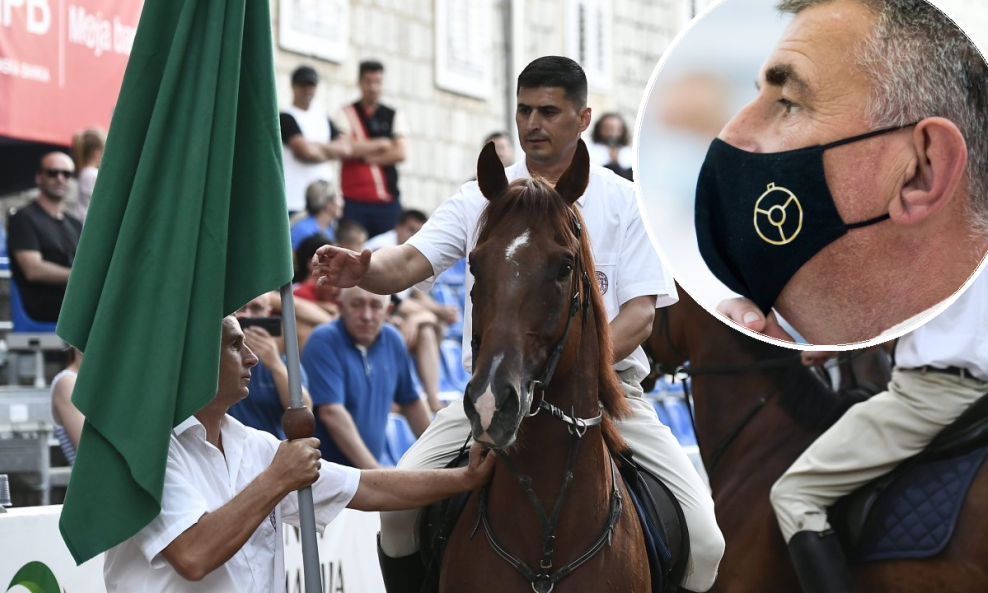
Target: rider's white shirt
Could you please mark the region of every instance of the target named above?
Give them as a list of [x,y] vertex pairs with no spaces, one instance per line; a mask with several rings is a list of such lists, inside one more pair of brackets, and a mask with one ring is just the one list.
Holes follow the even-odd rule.
[[913,368],[927,365],[944,368],[953,366],[967,369],[979,379],[988,381],[988,275],[983,271],[960,297],[938,315],[924,325],[900,338],[896,351],[896,363],[900,368]]
[[[638,208],[633,185],[604,167],[592,166],[587,190],[577,202],[589,236],[609,321],[618,315],[621,305],[638,296],[657,295],[656,308],[674,304],[678,299],[672,275],[665,269],[648,237]],[[487,201],[480,191],[476,180],[463,185],[456,194],[441,205],[419,232],[407,241],[428,259],[437,275],[471,252],[476,244],[477,224]],[[618,371],[634,370],[634,378],[639,381],[648,374],[648,364],[643,349],[639,347],[629,356],[613,366]],[[463,338],[463,362],[465,370],[471,370],[470,340],[472,333],[471,303],[469,297],[466,302]],[[523,160],[505,169],[508,180],[531,177]],[[468,295],[473,286],[474,280],[468,269],[466,276],[466,288]],[[429,290],[431,279],[419,285],[420,289]]]

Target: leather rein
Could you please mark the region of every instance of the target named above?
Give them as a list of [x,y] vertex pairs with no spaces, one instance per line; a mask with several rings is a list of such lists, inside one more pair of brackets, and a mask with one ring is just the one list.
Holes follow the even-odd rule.
[[[565,424],[572,438],[562,484],[551,513],[547,514],[533,488],[531,477],[520,473],[508,455],[503,450],[494,450],[499,459],[518,481],[538,515],[541,527],[542,543],[542,557],[537,571],[505,548],[498,539],[488,518],[488,484],[481,489],[478,496],[478,520],[470,535],[471,540],[481,525],[492,549],[529,581],[535,593],[550,593],[557,583],[593,557],[606,545],[610,545],[615,527],[622,513],[623,503],[619,490],[615,462],[610,457],[611,487],[608,520],[601,535],[590,548],[580,556],[556,570],[552,570],[557,525],[565,494],[572,481],[580,442],[589,428],[601,426],[603,419],[603,403],[599,404],[598,414],[591,418],[578,418],[573,407],[569,414],[545,400],[545,393],[568,339],[573,320],[582,307],[582,322],[585,327],[588,321],[591,288],[589,276],[581,263],[579,250],[575,259],[576,284],[565,329],[548,360],[541,376],[529,384],[530,394],[540,391],[540,399],[533,412],[525,414],[529,418],[543,411]],[[582,226],[575,214],[571,212],[573,230],[578,243],[582,232]],[[474,332],[471,339],[472,354],[475,361],[480,345],[480,336]]]
[[[686,379],[698,375],[739,373],[780,368],[801,364],[801,355],[798,353],[793,355],[730,365],[710,365],[702,367],[693,367],[685,363],[671,370],[660,363],[655,363],[654,367],[658,372],[682,378],[684,397],[694,430],[697,430],[692,408],[689,384]],[[720,460],[732,444],[745,428],[764,408],[778,390],[773,386],[766,394],[761,397],[713,451],[707,473],[712,473]],[[668,308],[661,308],[662,334],[666,344],[678,359],[686,361],[688,357],[677,348],[671,337]]]

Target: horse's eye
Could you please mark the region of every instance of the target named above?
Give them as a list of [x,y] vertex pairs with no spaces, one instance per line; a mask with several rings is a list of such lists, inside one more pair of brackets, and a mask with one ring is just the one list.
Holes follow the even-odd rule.
[[569,264],[565,264],[560,268],[559,273],[557,278],[560,280],[563,280],[569,277],[573,270],[573,266]]

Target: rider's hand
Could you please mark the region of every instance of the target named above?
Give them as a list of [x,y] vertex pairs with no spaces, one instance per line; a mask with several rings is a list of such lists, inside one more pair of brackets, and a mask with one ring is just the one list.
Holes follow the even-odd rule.
[[353,251],[332,245],[325,245],[317,250],[312,260],[312,273],[317,279],[317,285],[323,285],[327,284],[343,288],[356,286],[369,269],[372,253],[370,249],[365,249],[359,254]]
[[774,311],[771,311],[767,317],[763,315],[757,306],[750,300],[741,298],[723,300],[717,307],[717,312],[725,316],[732,321],[738,324],[771,337],[791,342],[795,342],[794,338],[781,326]]

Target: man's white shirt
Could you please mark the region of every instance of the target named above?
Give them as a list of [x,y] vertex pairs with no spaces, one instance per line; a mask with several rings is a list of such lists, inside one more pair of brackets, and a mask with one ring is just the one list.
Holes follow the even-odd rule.
[[[205,428],[194,416],[174,428],[171,436],[160,515],[134,536],[107,552],[104,567],[105,586],[108,592],[261,592],[284,591],[285,580],[282,521],[298,526],[297,496],[294,492],[285,497],[259,526],[247,542],[231,559],[198,582],[186,581],[160,554],[175,538],[198,522],[203,515],[219,508],[231,500],[271,464],[280,442],[273,435],[247,427],[228,415],[222,421],[221,431],[224,454],[206,440]],[[319,478],[312,486],[317,529],[321,532],[346,506],[357,492],[360,470],[323,462]]]
[[[289,145],[283,143],[282,147],[284,171],[286,187],[286,198],[288,210],[293,212],[306,210],[306,192],[309,185],[316,180],[325,180],[335,186],[337,177],[335,166],[332,162],[311,163],[298,159],[293,152]],[[330,122],[326,114],[316,109],[303,110],[293,105],[289,105],[281,110],[293,117],[297,123],[304,138],[311,142],[328,143],[332,140]]]
[[[609,321],[618,315],[621,305],[639,296],[656,295],[656,308],[674,304],[678,299],[672,275],[666,271],[648,237],[638,208],[633,185],[604,167],[592,166],[587,189],[577,204],[585,223],[595,260],[597,280],[601,290]],[[479,218],[487,202],[475,180],[463,185],[456,194],[441,205],[418,232],[407,241],[430,261],[436,276],[470,253],[476,245]],[[646,357],[640,345],[631,355],[613,366],[620,371],[633,370],[633,378],[639,381],[649,373]],[[463,367],[469,372],[471,368],[472,303],[467,298],[464,317],[463,352]],[[505,170],[509,182],[515,179],[531,177],[523,159]],[[465,289],[469,295],[475,280],[468,269]],[[434,277],[418,286],[427,291]]]
[[983,270],[964,293],[935,317],[922,326],[901,337],[896,348],[896,364],[902,368],[915,368],[928,365],[941,368],[954,367],[967,369],[978,379],[988,381],[988,276]]

